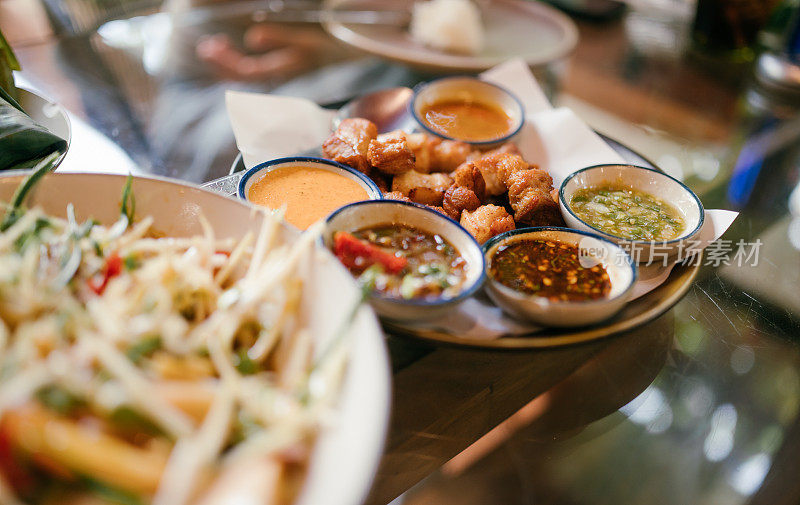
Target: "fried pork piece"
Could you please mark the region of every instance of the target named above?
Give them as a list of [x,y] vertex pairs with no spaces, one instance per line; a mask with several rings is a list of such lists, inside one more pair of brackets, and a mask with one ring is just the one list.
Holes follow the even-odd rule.
[[446,216],[448,215],[446,211],[445,211],[443,207],[439,206],[426,205],[426,207],[427,207],[440,213]]
[[381,192],[382,193],[386,193],[390,191],[392,177],[382,173],[378,171],[371,171],[368,176],[376,185]]
[[504,193],[508,189],[507,180],[512,173],[521,170],[529,169],[529,164],[523,160],[521,156],[513,154],[500,152],[498,153],[486,155],[472,162],[480,171],[485,181],[487,194],[494,196]]
[[471,233],[480,244],[484,243],[492,237],[501,233],[515,229],[515,224],[514,220],[503,207],[488,204],[479,207],[473,211],[464,210],[461,215],[460,223],[467,231]]
[[415,155],[408,146],[405,134],[401,131],[395,131],[389,133],[378,135],[376,139],[370,141],[368,151],[368,160],[371,165],[386,174],[391,175],[401,174],[415,168]]
[[455,171],[451,173],[455,185],[472,190],[479,200],[483,201],[486,195],[486,185],[483,176],[478,168],[472,162],[464,162]]
[[472,211],[476,209],[481,205],[481,201],[473,190],[465,187],[459,186],[454,183],[445,193],[442,206],[447,215],[456,221],[460,220],[461,215],[464,210]]
[[432,148],[431,144],[441,140],[437,138],[423,133],[414,133],[412,134],[406,134],[407,145],[413,153],[415,157],[415,170],[421,173],[429,173],[431,165],[431,156]]
[[521,152],[516,144],[509,142],[502,145],[494,149],[482,152],[480,151],[474,151],[468,156],[467,161],[474,161],[482,157],[492,156],[499,154],[512,154],[522,156]]
[[400,175],[394,177],[391,188],[393,192],[399,192],[405,195],[413,201],[419,203],[432,206],[441,206],[445,192],[452,184],[453,180],[449,175],[441,173],[429,174],[420,173],[414,170],[411,170]]
[[456,169],[460,165],[465,162],[473,151],[472,147],[468,144],[463,142],[446,140],[441,140],[438,144],[434,145],[431,157],[431,171],[440,172],[450,172]]
[[342,121],[338,128],[330,135],[322,145],[322,149],[326,157],[333,160],[350,166],[366,174],[370,172],[370,164],[368,158],[368,151],[370,142],[377,137],[377,127],[370,121],[360,118],[350,118]]
[[450,172],[466,161],[473,151],[470,145],[463,142],[444,140],[434,136],[423,133],[416,133],[412,134],[406,134],[407,144],[414,154],[416,159],[416,170],[421,173],[440,172]]
[[402,193],[401,192],[391,191],[393,192],[388,192],[383,195],[384,199],[392,200],[396,200],[410,202],[411,200]]
[[552,187],[552,178],[545,170],[535,169],[515,171],[507,178],[509,203],[514,211],[514,217],[517,222],[535,226],[553,225],[563,223],[558,204],[551,195]]
[[517,145],[514,143],[509,142],[504,144],[497,148],[486,152],[482,155],[489,156],[497,154],[512,154],[522,156],[522,155]]

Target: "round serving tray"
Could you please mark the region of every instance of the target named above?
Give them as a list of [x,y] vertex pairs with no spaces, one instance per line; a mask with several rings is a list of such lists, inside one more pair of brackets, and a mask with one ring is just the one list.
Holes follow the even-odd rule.
[[506,336],[491,340],[462,338],[457,335],[440,331],[402,326],[388,321],[382,321],[383,328],[390,334],[410,337],[430,342],[452,345],[491,349],[529,349],[555,347],[582,343],[603,338],[630,330],[649,322],[666,312],[682,298],[691,286],[700,268],[701,261],[695,261],[695,265],[676,265],[665,282],[650,292],[628,303],[623,310],[613,318],[598,325],[588,327],[563,329],[547,328],[528,334]]
[[[435,330],[400,325],[387,321],[381,321],[384,328],[389,334],[414,338],[431,343],[486,349],[529,349],[555,347],[582,343],[603,338],[630,330],[649,322],[667,311],[683,297],[691,286],[698,273],[702,262],[701,257],[691,264],[679,264],[674,267],[666,281],[650,292],[628,303],[622,311],[612,318],[597,325],[586,327],[561,329],[547,328],[527,334],[505,336],[494,339],[481,339],[463,338],[456,334]],[[621,143],[602,134],[597,134],[628,163],[658,169],[649,159]],[[240,154],[234,161],[230,170],[231,174],[242,171],[245,167]],[[320,156],[322,151],[316,150],[312,155]]]

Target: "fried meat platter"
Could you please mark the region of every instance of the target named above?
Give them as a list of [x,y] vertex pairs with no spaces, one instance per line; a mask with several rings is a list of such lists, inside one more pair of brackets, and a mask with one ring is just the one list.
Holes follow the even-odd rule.
[[481,151],[464,142],[443,139],[424,133],[407,133],[400,130],[379,134],[375,125],[364,118],[349,118],[344,120],[321,146],[326,157],[357,169],[372,178],[384,194],[384,198],[418,203],[434,209],[458,222],[482,244],[495,235],[524,226],[563,226],[552,177],[545,171],[523,159],[515,143],[507,143],[488,151]]

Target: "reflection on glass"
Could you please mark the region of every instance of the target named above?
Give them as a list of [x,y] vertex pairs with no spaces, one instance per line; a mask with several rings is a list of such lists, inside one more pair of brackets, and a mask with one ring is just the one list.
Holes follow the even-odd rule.
[[712,415],[710,431],[704,442],[704,454],[708,460],[714,462],[721,461],[726,458],[730,454],[733,447],[734,439],[734,432],[737,420],[737,415],[735,407],[730,404],[725,404],[718,407]]
[[737,466],[730,478],[730,482],[733,488],[742,495],[749,495],[753,493],[759,488],[767,474],[771,461],[770,457],[766,454],[761,453],[752,456]]

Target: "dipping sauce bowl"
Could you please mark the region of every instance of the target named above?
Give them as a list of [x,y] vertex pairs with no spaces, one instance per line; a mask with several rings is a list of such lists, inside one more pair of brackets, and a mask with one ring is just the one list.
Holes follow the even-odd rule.
[[[400,322],[411,323],[443,316],[478,290],[484,282],[484,256],[476,240],[458,223],[434,210],[414,203],[388,200],[353,203],[341,208],[328,217],[323,239],[325,246],[336,252],[336,235],[343,232],[354,237],[367,230],[415,229],[437,238],[435,242],[452,250],[461,257],[459,269],[463,275],[457,290],[444,296],[428,296],[418,297],[388,296],[374,289],[369,299],[373,307],[381,317]],[[414,273],[411,264],[419,262],[418,258],[408,257],[408,263],[398,274],[416,276],[421,269]],[[433,254],[435,247],[431,244],[430,251],[422,253],[419,257],[432,258],[436,262],[440,262]],[[391,269],[393,260],[405,260],[402,253],[386,261],[386,270]],[[434,278],[438,276],[437,268],[429,268],[425,275],[429,274]],[[347,264],[349,258],[339,257],[349,269],[353,266]],[[365,272],[366,263],[360,268],[356,265],[355,270]],[[351,270],[354,276],[364,277],[358,273]],[[386,252],[392,248],[381,248]]]
[[524,122],[524,110],[522,104],[513,94],[501,87],[472,77],[446,77],[418,85],[410,105],[412,115],[423,130],[446,139],[466,142],[481,148],[489,148],[508,141],[520,131]]
[[[569,227],[597,234],[621,246],[630,252],[635,261],[642,263],[670,260],[691,250],[693,246],[692,241],[703,227],[705,216],[703,205],[697,195],[683,183],[663,172],[633,165],[610,164],[593,166],[576,171],[564,180],[559,190],[559,204],[566,223]],[[630,230],[639,224],[639,213],[649,211],[643,207],[667,209],[679,223],[669,239],[659,236],[652,238],[632,238],[621,231],[612,230]],[[625,226],[606,226],[577,209],[576,198],[589,191],[608,188],[628,193],[623,200],[607,203],[594,204],[593,210],[599,209],[602,220],[612,220]],[[637,202],[630,203],[630,195],[644,196]]]
[[[486,292],[493,301],[509,314],[541,325],[555,327],[569,327],[589,325],[605,320],[617,313],[630,299],[637,276],[637,268],[627,253],[614,243],[594,234],[558,227],[538,227],[513,230],[491,238],[483,247],[487,264]],[[534,245],[566,255],[571,251],[576,251],[576,258],[552,256],[523,258],[518,272],[527,272],[529,277],[509,282],[509,275],[498,273],[495,263],[504,251],[517,245]],[[605,271],[603,282],[590,282],[586,279],[596,279]],[[595,293],[591,292],[602,284],[606,286]],[[590,287],[583,290],[583,284]]]
[[276,159],[262,163],[248,170],[241,178],[238,188],[238,196],[250,202],[273,209],[286,205],[285,221],[302,230],[322,219],[341,206],[358,201],[382,199],[382,194],[373,181],[360,172],[342,164],[327,159],[308,157],[291,157]]

